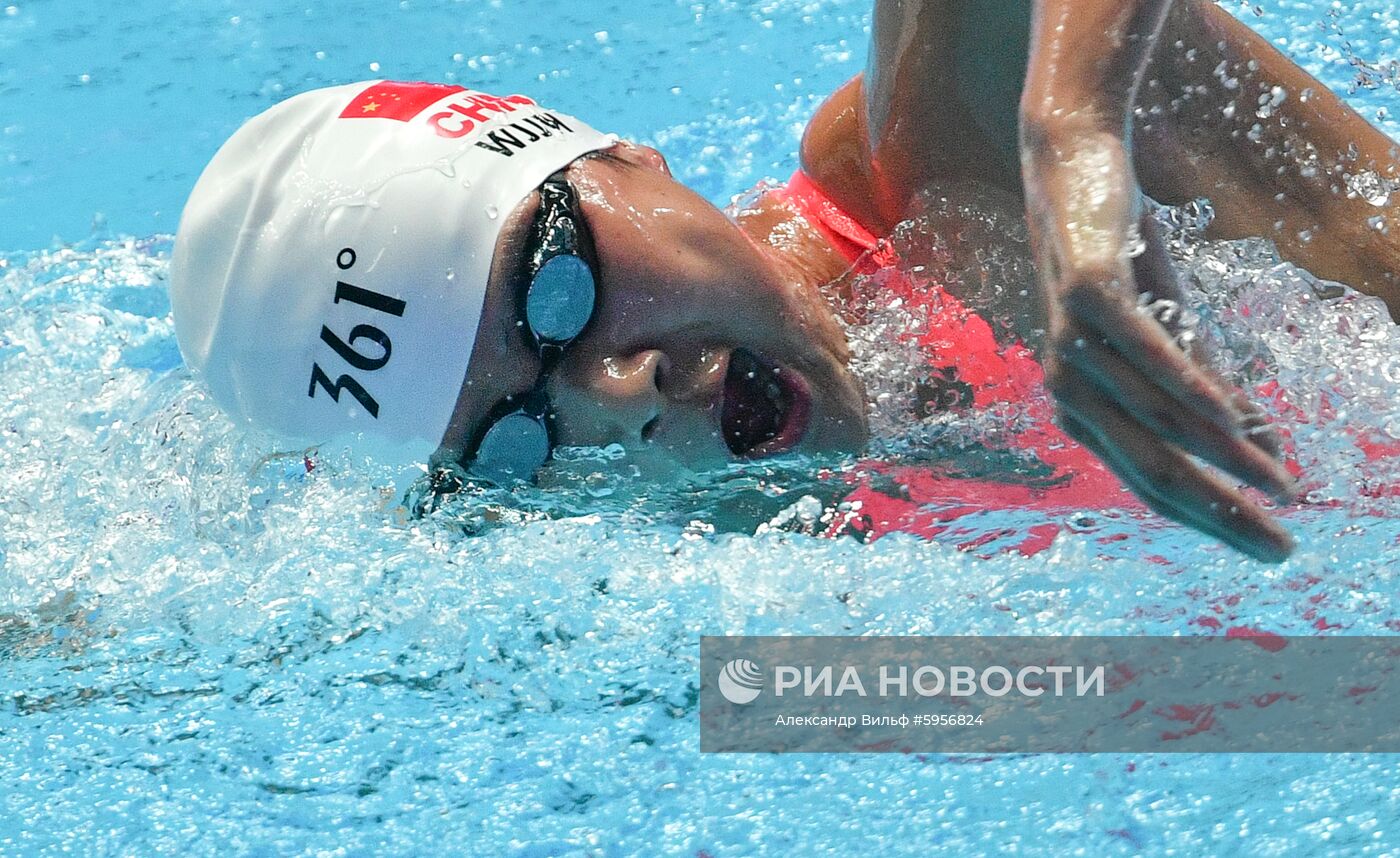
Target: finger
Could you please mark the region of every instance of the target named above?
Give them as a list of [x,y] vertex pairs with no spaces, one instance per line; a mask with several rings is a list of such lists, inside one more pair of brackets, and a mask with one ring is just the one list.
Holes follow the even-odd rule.
[[[1093,442],[1088,430],[1079,425],[1071,434],[1108,464],[1149,508],[1162,515],[1215,538],[1244,554],[1264,562],[1277,563],[1287,559],[1295,546],[1292,538],[1268,517],[1266,513],[1236,491],[1203,473],[1198,478],[1207,485],[1204,493],[1216,496],[1203,507],[1190,505],[1163,493],[1136,468],[1126,464],[1118,451]],[[1180,465],[1184,469],[1195,468],[1184,456]]]
[[1187,296],[1180,282],[1177,269],[1172,260],[1159,223],[1151,210],[1146,210],[1138,221],[1138,229],[1143,245],[1143,252],[1133,259],[1133,269],[1135,281],[1139,286],[1139,291],[1149,293],[1153,298],[1170,300],[1185,305]]
[[1239,425],[1247,440],[1276,459],[1283,460],[1283,443],[1278,431],[1274,428],[1266,411],[1254,402],[1241,390],[1224,379],[1213,367],[1214,361],[1213,351],[1205,347],[1205,341],[1198,339],[1193,341],[1189,355],[1207,374],[1216,379],[1218,385],[1229,390],[1229,401],[1239,415]]
[[1243,544],[1234,532],[1222,532],[1217,525],[1192,511],[1179,508],[1178,504],[1165,497],[1134,467],[1124,467],[1121,453],[1101,442],[1098,436],[1084,424],[1067,412],[1062,412],[1059,416],[1060,422],[1069,436],[1092,452],[1120,477],[1129,489],[1153,511],[1165,517],[1213,537],[1239,551],[1254,556],[1258,555],[1249,545]]
[[[1198,420],[1149,378],[1125,361],[1121,355],[1096,340],[1090,339],[1058,353],[1060,359],[1069,363],[1113,401],[1153,433],[1285,502],[1292,500],[1296,493],[1295,481],[1290,473],[1265,450],[1251,442],[1250,436],[1225,432],[1217,425]],[[1087,388],[1084,384],[1070,384],[1057,391],[1057,397],[1074,410],[1083,410],[1088,400],[1101,398],[1099,391]]]
[[[1181,312],[1157,315],[1157,321],[1166,327],[1173,339],[1180,343],[1184,334],[1195,334],[1196,324],[1186,306],[1188,298],[1177,269],[1172,260],[1163,233],[1163,227],[1149,209],[1140,219],[1139,228],[1145,249],[1133,262],[1134,275],[1140,290],[1149,293],[1153,298],[1174,301],[1183,308]],[[1248,441],[1276,459],[1282,459],[1282,444],[1279,435],[1269,424],[1264,412],[1239,390],[1230,392],[1230,402],[1242,417],[1241,426]],[[1187,355],[1213,376],[1211,355],[1205,341],[1193,336]],[[1217,385],[1231,387],[1216,376]]]
[[1232,434],[1243,435],[1239,422],[1240,416],[1235,410],[1226,392],[1205,369],[1193,361],[1182,351],[1158,322],[1137,312],[1123,297],[1092,286],[1071,290],[1069,299],[1079,323],[1100,335],[1133,366],[1157,382],[1174,399],[1203,419]]
[[1138,225],[1143,251],[1131,261],[1137,296],[1138,315],[1149,315],[1166,331],[1178,348],[1206,369],[1210,367],[1206,345],[1197,338],[1199,318],[1190,307],[1186,290],[1182,286],[1178,270],[1171,258],[1155,217],[1150,212],[1143,215]]
[[1154,511],[1212,536],[1239,551],[1264,562],[1280,562],[1289,557],[1296,542],[1271,516],[1237,489],[1199,467],[1183,453],[1153,437],[1127,415],[1105,403],[1099,403],[1092,413],[1062,411],[1061,421],[1067,432],[1097,455]]
[[1236,390],[1232,395],[1232,403],[1241,416],[1241,426],[1247,439],[1275,459],[1282,461],[1284,456],[1282,439],[1277,429],[1271,424],[1265,411],[1251,400],[1243,391]]

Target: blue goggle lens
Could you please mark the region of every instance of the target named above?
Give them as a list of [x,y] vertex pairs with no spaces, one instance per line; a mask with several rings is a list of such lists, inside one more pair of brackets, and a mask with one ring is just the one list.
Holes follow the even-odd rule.
[[592,273],[586,262],[578,256],[569,254],[556,256],[545,262],[535,275],[528,290],[525,305],[526,320],[535,335],[541,342],[561,344],[576,338],[585,328],[593,313],[596,293],[596,287]]
[[472,470],[484,477],[502,485],[531,480],[549,458],[551,450],[548,430],[541,420],[520,411],[505,416],[491,425],[482,439]]

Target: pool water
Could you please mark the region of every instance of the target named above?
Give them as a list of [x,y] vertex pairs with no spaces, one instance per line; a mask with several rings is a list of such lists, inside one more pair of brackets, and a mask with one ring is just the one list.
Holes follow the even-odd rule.
[[[550,485],[512,498],[466,491],[421,518],[406,514],[406,475],[331,449],[309,457],[230,424],[181,365],[164,292],[171,237],[184,196],[215,147],[246,117],[305,87],[378,77],[445,80],[519,91],[664,149],[677,173],[719,204],[763,178],[786,176],[802,125],[822,96],[864,65],[867,0],[739,2],[238,2],[93,4],[35,1],[0,8],[0,526],[0,853],[627,855],[1018,854],[1394,854],[1400,835],[1400,773],[1392,757],[1355,755],[700,756],[695,698],[700,634],[1225,634],[1243,628],[1286,634],[1395,634],[1400,532],[1400,335],[1376,302],[1330,291],[1254,242],[1208,244],[1180,229],[1176,247],[1210,334],[1228,346],[1227,368],[1239,382],[1289,391],[1271,405],[1309,474],[1310,503],[1285,513],[1302,546],[1283,566],[1254,565],[1188,531],[1122,508],[1057,512],[990,508],[961,515],[956,539],[811,537],[840,501],[816,472],[855,473],[850,460],[773,462],[667,488],[637,484],[617,450],[571,451]],[[1396,137],[1398,13],[1386,0],[1273,1],[1230,6]],[[978,435],[976,424],[889,430],[889,448]]]

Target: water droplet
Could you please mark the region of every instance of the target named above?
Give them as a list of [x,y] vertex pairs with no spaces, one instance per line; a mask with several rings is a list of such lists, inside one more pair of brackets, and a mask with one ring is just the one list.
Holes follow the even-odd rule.
[[1386,179],[1373,170],[1365,170],[1354,174],[1345,175],[1344,179],[1349,197],[1359,197],[1374,206],[1382,207],[1388,204],[1393,193],[1400,186],[1400,182]]
[[489,204],[485,210],[486,215],[493,220],[499,217],[499,208],[493,204]]
[[1287,92],[1283,87],[1275,86],[1269,91],[1259,97],[1259,108],[1256,114],[1260,119],[1268,118],[1287,100]]
[[607,476],[600,472],[594,472],[585,479],[585,491],[590,497],[597,498],[602,498],[607,497],[613,494],[615,490],[609,483]]

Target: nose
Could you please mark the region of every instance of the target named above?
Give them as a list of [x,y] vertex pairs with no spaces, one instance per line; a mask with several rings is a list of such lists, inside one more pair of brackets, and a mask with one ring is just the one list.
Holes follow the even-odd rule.
[[647,146],[641,146],[639,149],[644,162],[651,168],[660,172],[667,176],[671,176],[672,174],[664,155],[655,148]]
[[615,443],[631,446],[648,440],[665,407],[665,398],[661,391],[662,380],[671,367],[670,359],[660,350],[644,350],[624,356],[597,357],[584,362],[576,362],[551,382],[550,391],[556,414],[556,429],[559,442],[568,446],[591,446]]
[[634,163],[659,172],[667,176],[673,175],[664,156],[656,148],[626,141],[620,141],[616,146],[618,151],[626,158]]

